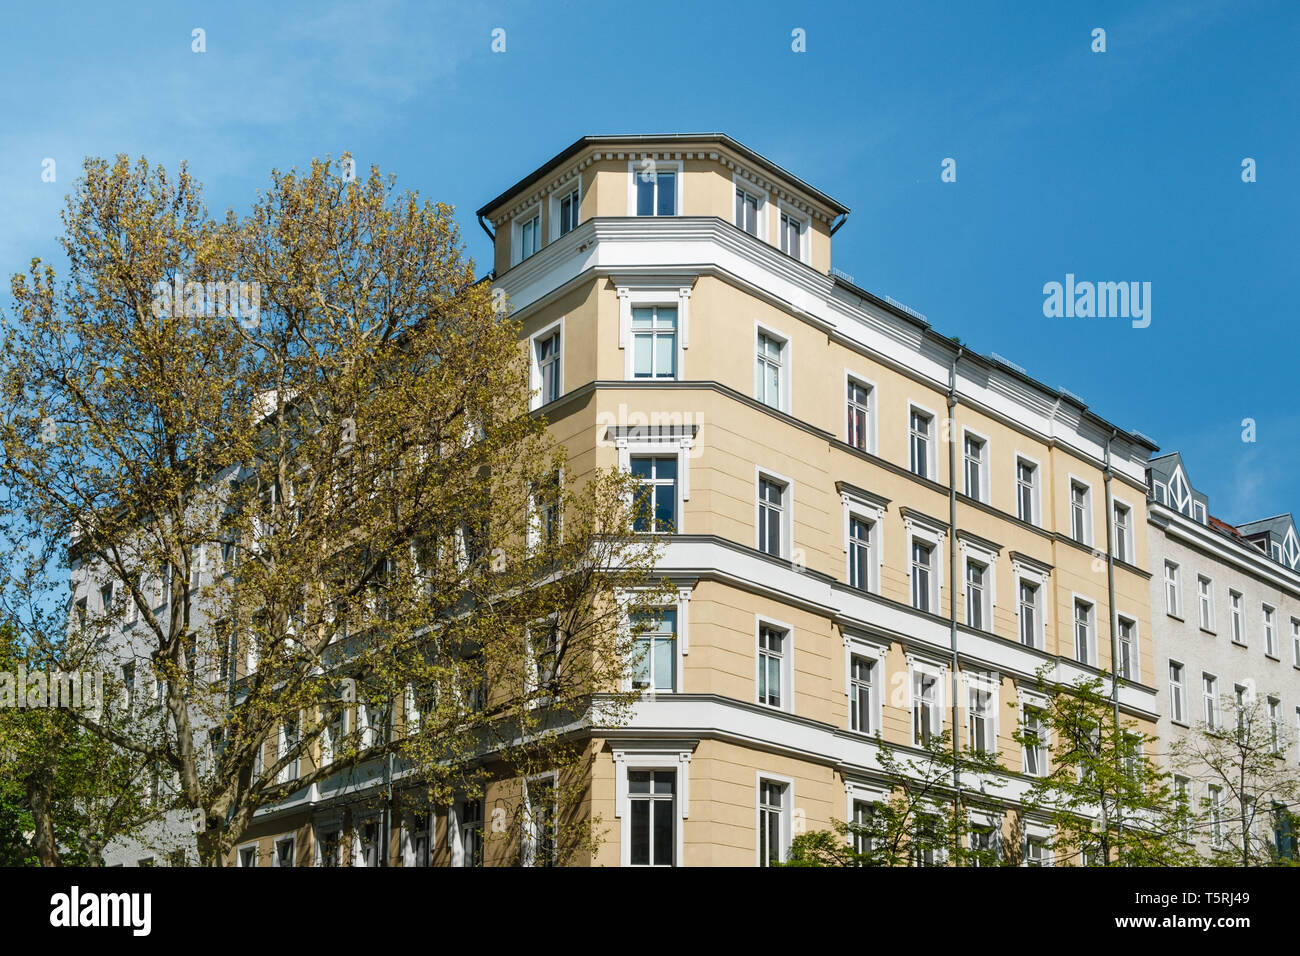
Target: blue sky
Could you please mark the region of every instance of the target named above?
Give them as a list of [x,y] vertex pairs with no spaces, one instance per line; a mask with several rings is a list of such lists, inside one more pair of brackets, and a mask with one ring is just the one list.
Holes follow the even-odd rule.
[[[1300,412],[1295,401],[1300,204],[1300,8],[1291,0],[1192,0],[1164,3],[658,3],[142,2],[23,5],[7,8],[0,57],[0,268],[7,277],[34,255],[55,256],[59,209],[85,155],[124,152],[172,166],[185,159],[203,184],[210,211],[245,207],[273,169],[348,150],[428,197],[456,205],[469,251],[486,268],[490,248],[471,211],[586,133],[725,131],[850,206],[853,214],[835,238],[834,264],[868,289],[898,299],[980,352],[997,351],[1048,384],[1069,388],[1101,415],[1181,452],[1215,514],[1235,523],[1300,508]],[[1151,282],[1151,325],[1139,330],[1123,319],[1044,318],[1042,286],[1068,273],[1081,280]],[[56,183],[41,182],[42,159],[56,159]],[[491,52],[491,30],[506,30],[506,53]],[[957,182],[940,182],[941,162],[955,159]],[[206,30],[206,53],[190,52],[194,28]],[[1257,442],[1242,442],[1242,419],[1257,421]],[[806,30],[806,53],[791,51],[793,29]],[[1256,161],[1257,182],[1242,183],[1241,162]],[[1106,52],[1092,52],[1092,30],[1106,30]]]

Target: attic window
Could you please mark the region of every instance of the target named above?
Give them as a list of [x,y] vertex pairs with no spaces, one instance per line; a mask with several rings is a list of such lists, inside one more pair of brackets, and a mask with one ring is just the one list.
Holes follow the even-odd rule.
[[1180,468],[1174,474],[1169,483],[1169,489],[1170,505],[1180,512],[1188,516],[1193,515],[1191,490]]

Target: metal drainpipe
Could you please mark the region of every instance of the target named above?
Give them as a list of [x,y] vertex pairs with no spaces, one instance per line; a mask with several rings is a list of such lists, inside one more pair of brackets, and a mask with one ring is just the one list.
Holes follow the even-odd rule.
[[[1113,429],[1106,442],[1104,468],[1103,472],[1104,480],[1106,517],[1106,544],[1107,560],[1109,624],[1111,649],[1112,699],[1115,742],[1119,742],[1120,726],[1119,690],[1120,684],[1117,632],[1117,611],[1115,601],[1114,557],[1113,536],[1113,520],[1114,514],[1111,487],[1112,474],[1111,459],[1111,445],[1118,432]],[[1117,834],[1122,834],[1123,820],[1117,812],[1116,822]],[[1116,769],[1119,770],[1119,752],[1116,748]]]
[[955,418],[955,408],[958,403],[956,391],[956,374],[957,364],[964,352],[964,348],[959,346],[950,366],[950,377],[947,401],[949,433],[949,519],[950,563],[949,615],[952,664],[951,692],[953,767],[956,811],[960,820],[961,806],[961,779],[959,763],[960,756],[959,741],[958,670],[959,665],[957,621],[957,596],[958,588],[957,565],[955,464],[957,451],[957,432]]

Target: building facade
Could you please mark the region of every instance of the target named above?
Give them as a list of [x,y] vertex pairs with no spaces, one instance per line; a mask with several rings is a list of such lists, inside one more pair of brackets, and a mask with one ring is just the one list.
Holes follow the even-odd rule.
[[[1158,683],[1158,732],[1166,766],[1174,775],[1174,790],[1208,815],[1197,842],[1209,851],[1240,842],[1240,813],[1231,784],[1196,761],[1175,758],[1175,745],[1215,729],[1234,732],[1239,709],[1259,723],[1249,733],[1277,741],[1278,764],[1300,766],[1296,732],[1300,722],[1300,556],[1293,519],[1288,514],[1235,527],[1212,516],[1207,497],[1195,489],[1181,455],[1174,453],[1153,458],[1149,466],[1149,542],[1153,648],[1164,679]],[[1257,808],[1252,829],[1257,842],[1273,838],[1274,823],[1269,808]]]

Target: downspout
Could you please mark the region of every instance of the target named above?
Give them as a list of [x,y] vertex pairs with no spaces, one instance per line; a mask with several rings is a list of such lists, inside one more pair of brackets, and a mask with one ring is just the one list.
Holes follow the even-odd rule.
[[485,221],[483,216],[480,213],[477,218],[481,227],[491,240],[492,240],[495,248],[495,235]]
[[832,236],[846,223],[849,213],[845,211],[839,218],[837,222],[833,224],[829,232],[829,236]]
[[[950,561],[949,614],[951,657],[951,702],[952,724],[953,776],[955,807],[958,821],[962,811],[959,736],[960,720],[959,713],[957,603],[958,584],[957,567],[956,510],[956,481],[957,431],[955,421],[955,409],[958,403],[956,388],[956,365],[964,353],[964,348],[959,345],[950,367],[950,377],[947,399],[949,438],[949,551]],[[959,852],[961,827],[956,827],[954,837]]]
[[[1114,511],[1111,488],[1112,474],[1111,458],[1113,441],[1118,431],[1113,429],[1106,441],[1103,475],[1105,493],[1108,606],[1110,614],[1110,630],[1112,685],[1112,699],[1116,763],[1116,770],[1120,771],[1119,761],[1120,721],[1119,690],[1120,684],[1117,630],[1117,611],[1115,601],[1113,526]],[[1118,836],[1122,834],[1123,821],[1117,803],[1116,824]]]

